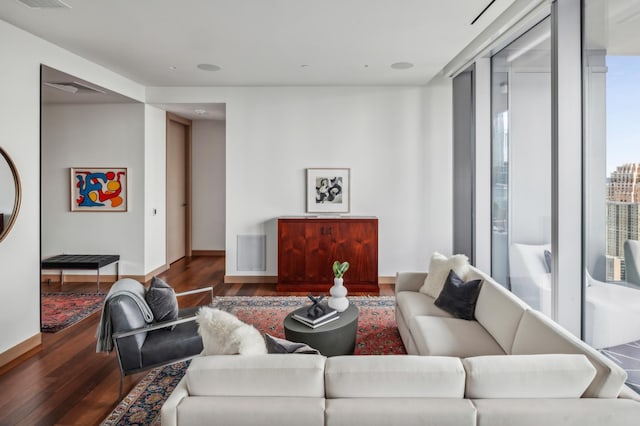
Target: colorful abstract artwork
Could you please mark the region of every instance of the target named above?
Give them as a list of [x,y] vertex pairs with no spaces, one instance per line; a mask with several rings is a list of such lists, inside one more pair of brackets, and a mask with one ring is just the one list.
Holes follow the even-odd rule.
[[89,167],[87,168],[71,168],[71,211],[127,212],[127,179],[128,177],[126,168],[101,168]]

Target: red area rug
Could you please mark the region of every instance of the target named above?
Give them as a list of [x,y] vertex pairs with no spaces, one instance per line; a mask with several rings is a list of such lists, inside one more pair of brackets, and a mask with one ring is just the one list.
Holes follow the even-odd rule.
[[[102,426],[121,425],[160,425],[159,411],[162,405],[183,376],[188,363],[179,363],[153,370],[144,377],[103,422]],[[395,297],[348,297],[360,310],[358,324],[355,355],[390,354],[402,354],[406,353],[395,323]],[[308,303],[308,299],[303,297],[216,297],[212,306],[232,313],[242,320],[253,325],[261,332],[284,338],[283,322],[286,315],[293,310]]]
[[41,298],[42,319],[41,332],[57,332],[76,323],[101,309],[105,295],[101,293],[42,293]]

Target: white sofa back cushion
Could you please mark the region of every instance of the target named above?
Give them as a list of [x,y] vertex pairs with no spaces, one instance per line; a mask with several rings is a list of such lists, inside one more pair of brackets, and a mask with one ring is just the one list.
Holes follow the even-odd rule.
[[405,355],[399,356],[380,355],[382,356],[340,356],[327,359],[325,371],[326,398],[464,398],[465,374],[460,358],[431,356],[429,357]]
[[543,354],[538,355],[484,356],[467,358],[462,361],[467,375],[465,398],[579,398],[587,388],[595,376],[596,370],[584,355]]
[[320,355],[298,354],[266,354],[264,355],[219,355],[194,358],[186,373],[187,388],[190,396],[259,396],[324,397],[325,393],[324,378],[325,357]]
[[484,280],[476,303],[475,314],[476,319],[491,335],[507,354],[511,353],[513,343],[518,325],[524,313],[528,309],[527,305],[503,287],[497,283],[490,277],[476,268],[471,267],[468,275],[468,279],[482,278]]
[[585,354],[596,369],[596,376],[582,397],[595,398],[616,398],[620,391],[627,377],[626,373],[623,369],[555,323],[543,314],[533,310],[528,310],[524,314],[517,331],[512,349],[513,355],[530,354],[559,353],[570,354]]

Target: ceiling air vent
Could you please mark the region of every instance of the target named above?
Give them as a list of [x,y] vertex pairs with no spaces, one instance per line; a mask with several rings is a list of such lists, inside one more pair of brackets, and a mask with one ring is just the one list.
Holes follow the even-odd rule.
[[62,1],[58,0],[17,0],[21,3],[31,8],[67,8],[71,9],[72,7]]
[[43,84],[50,87],[67,92],[75,94],[75,93],[82,92],[86,93],[88,92],[92,92],[105,94],[106,92],[95,87],[90,86],[85,84],[73,81],[75,82],[44,82]]

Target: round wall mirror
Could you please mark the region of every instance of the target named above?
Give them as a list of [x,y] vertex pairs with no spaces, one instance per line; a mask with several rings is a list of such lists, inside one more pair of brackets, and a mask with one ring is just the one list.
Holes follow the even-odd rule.
[[10,231],[16,219],[19,210],[21,198],[21,187],[18,173],[14,163],[4,149],[0,146],[0,241],[2,241]]

